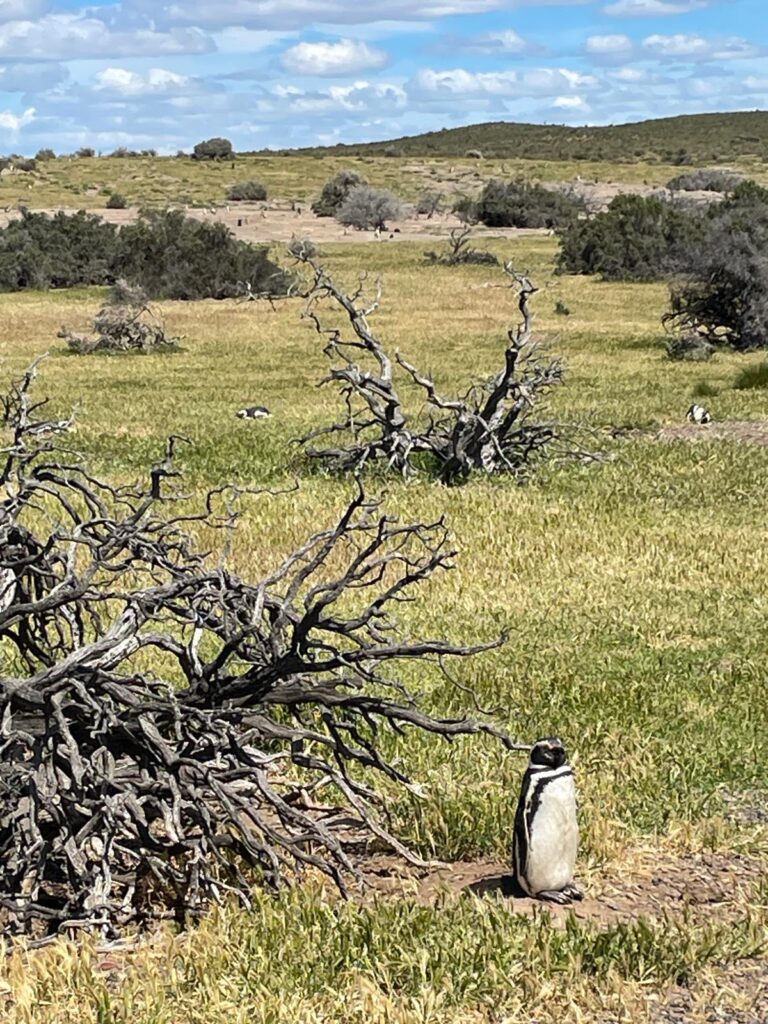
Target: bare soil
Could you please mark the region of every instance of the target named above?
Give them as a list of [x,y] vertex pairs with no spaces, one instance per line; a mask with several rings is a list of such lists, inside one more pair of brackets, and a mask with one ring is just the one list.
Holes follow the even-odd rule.
[[583,900],[568,906],[543,903],[525,896],[516,886],[508,864],[491,861],[457,862],[424,869],[415,868],[394,857],[374,856],[362,865],[363,876],[375,896],[409,896],[424,904],[435,904],[439,899],[470,892],[477,896],[505,899],[514,912],[529,916],[544,909],[561,925],[571,912],[580,920],[603,927],[645,919],[659,919],[687,911],[699,917],[715,916],[720,920],[736,914],[749,903],[753,889],[765,872],[766,867],[759,859],[737,854],[707,853],[676,857],[649,851],[646,856],[633,858],[632,870],[622,877],[610,877],[594,886],[578,883],[585,893]]
[[768,420],[735,420],[715,422],[703,425],[686,423],[666,426],[659,430],[652,430],[617,428],[612,432],[614,437],[621,439],[652,439],[665,442],[679,441],[700,442],[718,440],[724,440],[768,446]]
[[[294,236],[310,239],[318,244],[334,242],[352,243],[409,241],[434,242],[447,237],[452,229],[462,227],[461,221],[452,214],[437,214],[433,218],[413,217],[393,222],[378,237],[374,231],[361,231],[345,228],[332,218],[321,218],[314,215],[308,207],[291,209],[290,205],[232,203],[209,208],[185,207],[187,215],[198,220],[223,223],[241,240],[254,243],[287,242]],[[510,238],[528,235],[546,235],[551,233],[544,229],[486,228],[480,224],[472,229],[474,238]],[[135,222],[139,212],[137,207],[122,210],[94,209],[88,211],[108,222],[121,225]],[[19,217],[20,213],[12,208],[0,213],[0,228]],[[60,210],[68,214],[76,212],[74,208],[61,208],[37,211],[52,214]]]

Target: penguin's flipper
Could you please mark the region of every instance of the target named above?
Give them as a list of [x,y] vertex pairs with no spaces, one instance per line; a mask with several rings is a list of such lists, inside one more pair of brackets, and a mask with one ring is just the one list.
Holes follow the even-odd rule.
[[563,905],[567,905],[571,903],[573,898],[564,890],[544,890],[537,893],[535,898],[541,901]]

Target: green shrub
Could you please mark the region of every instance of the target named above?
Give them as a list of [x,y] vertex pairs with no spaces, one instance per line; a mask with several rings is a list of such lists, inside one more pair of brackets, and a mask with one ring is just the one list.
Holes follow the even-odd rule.
[[752,182],[745,182],[736,187],[730,198],[711,208],[706,218],[704,236],[678,254],[678,265],[682,275],[672,284],[669,311],[663,318],[663,323],[684,331],[694,331],[714,346],[728,346],[740,351],[768,347],[768,227],[768,191]]
[[328,180],[324,186],[320,196],[312,205],[313,212],[318,216],[334,217],[352,188],[362,185],[367,185],[367,180],[358,172],[352,169],[347,169],[339,172],[332,178]]
[[56,154],[52,149],[48,148],[42,148],[36,153],[35,158],[36,161],[41,162],[56,159]]
[[109,195],[106,201],[106,208],[111,209],[125,209],[128,204],[126,198],[118,193],[114,192]]
[[96,156],[96,153],[94,149],[90,147],[82,147],[76,151],[74,155],[79,158],[92,158]]
[[360,230],[371,229],[385,230],[387,220],[396,219],[401,216],[402,208],[397,198],[387,191],[376,189],[368,185],[357,185],[349,191],[336,213],[336,219],[341,223]]
[[194,146],[192,158],[196,160],[210,160],[231,159],[234,155],[232,144],[228,139],[220,137],[215,137],[210,139],[202,141]]
[[477,220],[491,227],[546,228],[562,227],[575,221],[583,208],[583,203],[572,196],[520,178],[507,183],[493,179],[486,184],[474,206],[474,214]]
[[21,217],[0,230],[0,291],[31,289],[63,288],[81,285],[97,285],[111,282],[117,243],[117,228],[96,216],[81,211],[70,216],[60,212],[52,216],[23,210]]
[[715,169],[699,169],[676,176],[667,183],[667,187],[671,190],[694,191],[698,190],[724,193],[733,191],[744,179],[741,175]]
[[120,278],[144,289],[149,298],[197,299],[233,297],[240,294],[246,284],[254,294],[284,295],[293,277],[268,259],[268,248],[238,241],[223,224],[201,222],[185,216],[182,211],[142,211],[137,223],[118,228],[88,213],[48,215],[23,211],[21,217],[0,230],[0,291],[110,284]]
[[740,390],[764,389],[768,388],[768,362],[763,362],[758,364],[746,367],[741,370],[734,381],[733,387]]
[[680,253],[698,244],[702,236],[701,216],[698,212],[686,209],[658,198],[633,195],[619,195],[613,199],[608,208],[590,220],[572,221],[559,231],[561,248],[557,265],[560,272],[600,275],[605,280],[651,281],[664,278],[679,265]]
[[244,283],[256,294],[284,295],[293,277],[268,259],[268,246],[254,246],[238,240],[225,225],[195,220],[176,210],[144,210],[136,223],[122,227],[114,267],[114,278],[121,277],[143,288],[150,298],[190,299],[234,297],[241,294]]
[[226,196],[227,200],[234,201],[264,201],[267,197],[267,189],[263,184],[253,181],[237,183],[230,186]]

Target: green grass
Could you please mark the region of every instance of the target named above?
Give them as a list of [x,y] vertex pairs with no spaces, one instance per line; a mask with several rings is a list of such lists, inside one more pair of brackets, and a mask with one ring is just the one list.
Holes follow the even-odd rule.
[[737,375],[734,382],[733,387],[739,390],[763,389],[768,388],[768,362],[761,362],[744,367]]
[[[405,631],[469,642],[508,632],[507,645],[455,669],[514,735],[524,741],[559,732],[571,751],[580,787],[583,838],[580,870],[593,887],[630,869],[637,847],[682,852],[720,845],[759,853],[765,846],[757,831],[723,827],[718,789],[768,791],[768,730],[764,520],[767,449],[733,442],[615,442],[601,428],[613,426],[653,427],[682,422],[701,366],[667,361],[659,318],[667,298],[663,286],[610,284],[553,275],[554,240],[530,237],[489,246],[547,287],[535,300],[536,326],[568,364],[567,384],[552,398],[553,413],[592,426],[611,459],[599,466],[551,469],[529,487],[482,479],[449,491],[426,481],[387,483],[388,506],[405,517],[447,517],[459,552],[456,570],[435,580],[401,614]],[[108,988],[88,951],[57,950],[6,968],[16,1000],[9,1022],[98,1022],[383,1021],[601,1020],[601,1005],[639,1006],[674,981],[751,953],[767,935],[764,911],[745,909],[735,924],[629,928],[599,934],[576,924],[565,932],[515,917],[503,904],[462,899],[430,910],[403,900],[340,908],[308,889],[276,902],[259,896],[254,913],[215,912],[185,940],[164,939],[138,957],[119,989]],[[314,388],[327,368],[321,345],[295,300],[269,305],[209,301],[162,305],[169,331],[184,340],[181,353],[111,358],[65,356],[55,330],[84,322],[99,302],[98,289],[73,293],[0,295],[1,349],[6,375],[51,348],[41,387],[58,413],[79,402],[77,440],[100,469],[121,480],[144,471],[170,431],[185,434],[196,443],[183,457],[190,489],[229,478],[255,485],[302,481],[298,492],[248,500],[231,558],[240,573],[260,576],[314,528],[329,523],[352,490],[346,481],[306,472],[290,439],[330,419],[339,407],[332,390]],[[383,307],[370,319],[390,347],[433,374],[440,391],[451,392],[497,369],[514,304],[508,290],[477,287],[502,276],[484,267],[424,268],[420,244],[328,246],[327,265],[351,287],[363,267],[384,278]],[[426,792],[418,803],[393,794],[390,808],[397,830],[420,851],[443,858],[506,857],[523,760],[479,739],[446,745],[414,735],[386,741]],[[765,415],[764,393],[730,386],[746,358],[723,351],[707,369],[710,387],[719,389],[717,419],[759,419]],[[411,667],[402,676],[434,711],[457,715],[470,709],[468,698],[428,670]],[[250,401],[268,404],[274,418],[261,424],[237,420],[235,410]],[[572,309],[568,318],[554,313],[557,301]]]

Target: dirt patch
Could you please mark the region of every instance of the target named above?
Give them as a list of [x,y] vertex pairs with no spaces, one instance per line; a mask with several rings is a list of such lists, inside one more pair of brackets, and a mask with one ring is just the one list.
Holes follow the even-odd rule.
[[733,854],[695,854],[677,858],[656,853],[625,877],[604,879],[598,885],[585,887],[585,899],[567,908],[530,899],[520,892],[510,873],[509,865],[493,861],[457,862],[429,869],[416,869],[391,857],[374,857],[362,865],[363,874],[371,889],[377,896],[410,897],[424,904],[433,904],[443,897],[469,892],[481,897],[504,898],[516,914],[531,915],[544,907],[559,924],[572,912],[578,919],[604,927],[645,918],[658,919],[688,910],[701,917],[715,916],[720,920],[739,913],[750,901],[752,890],[766,870],[759,859]]
[[[310,239],[318,244],[335,242],[350,243],[374,242],[391,244],[398,241],[434,242],[447,237],[452,229],[463,226],[453,214],[439,214],[430,219],[414,217],[392,222],[387,230],[378,235],[373,231],[360,231],[345,228],[332,218],[321,218],[314,215],[308,207],[300,206],[293,210],[290,205],[233,203],[202,208],[182,208],[187,215],[197,220],[224,223],[238,239],[250,242],[287,242],[294,236]],[[486,228],[479,224],[473,231],[473,238],[513,238],[529,235],[553,234],[545,229]],[[87,212],[97,215],[110,223],[121,225],[135,222],[139,212],[136,207],[122,210],[92,209]],[[22,215],[17,210],[0,211],[0,228]],[[61,211],[68,214],[75,213],[75,209],[61,208],[36,211],[51,214]]]
[[681,441],[697,442],[719,440],[735,441],[763,446],[768,446],[768,420],[740,420],[716,422],[702,425],[690,423],[666,426],[659,430],[651,430],[616,428],[611,433],[615,438],[628,440],[649,439],[666,442]]

